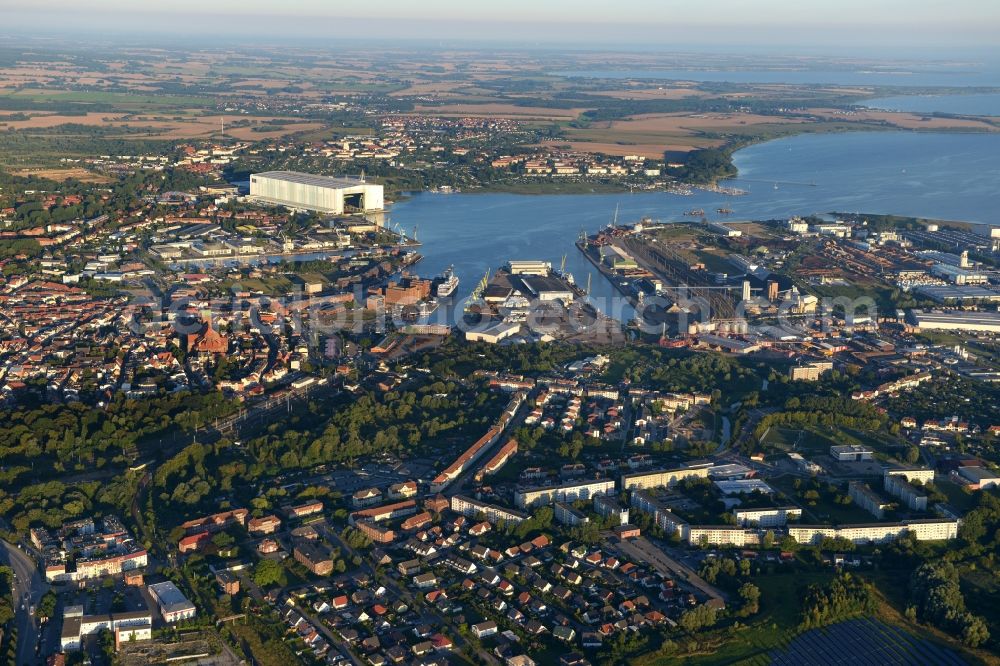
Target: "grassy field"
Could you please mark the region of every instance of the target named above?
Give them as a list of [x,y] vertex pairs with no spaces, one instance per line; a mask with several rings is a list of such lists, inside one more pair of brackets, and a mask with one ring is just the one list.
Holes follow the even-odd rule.
[[687,223],[674,223],[653,228],[646,233],[660,240],[671,240],[675,241],[680,240],[694,240],[698,235],[700,230]]
[[761,590],[761,613],[741,630],[719,632],[704,641],[707,648],[704,653],[680,657],[646,656],[635,659],[632,663],[638,666],[672,666],[678,664],[705,666],[721,664],[768,664],[766,655],[772,650],[787,644],[795,635],[799,621],[800,601],[809,585],[826,583],[833,577],[833,571],[776,573],[754,577],[754,582]]
[[[700,648],[696,653],[677,656],[650,654],[632,659],[630,663],[636,666],[714,666],[722,665],[765,666],[772,663],[771,652],[787,648],[797,638],[808,637],[810,632],[800,633],[801,600],[810,585],[828,583],[835,574],[830,571],[793,571],[772,573],[755,576],[753,581],[761,590],[761,612],[747,624],[738,629],[731,627],[700,636]],[[909,571],[877,571],[860,574],[876,583],[878,591],[878,608],[873,618],[860,620],[865,624],[873,624],[878,630],[872,640],[894,644],[927,641],[929,653],[941,648],[957,653],[964,662],[972,664],[982,663],[997,664],[996,658],[981,651],[970,652],[936,629],[911,623],[898,611],[906,605],[906,583]]]
[[740,114],[711,114],[708,119],[701,113],[661,115],[656,122],[648,118],[635,117],[619,121],[596,123],[583,127],[566,128],[566,138],[577,150],[586,150],[588,145],[617,146],[645,155],[668,152],[681,153],[700,148],[720,146],[728,142],[748,143],[761,142],[804,133],[829,133],[851,131],[872,131],[893,129],[885,124],[840,121],[804,122],[800,120],[767,117],[767,122],[760,122],[762,117],[753,116],[749,121]]
[[821,431],[816,428],[809,427],[801,430],[795,429],[771,428],[764,439],[764,444],[787,451],[794,450],[807,457],[818,455],[828,455],[831,446],[847,444],[855,444],[868,446],[881,451],[895,443],[866,433],[836,428],[829,432]]
[[872,298],[875,302],[877,307],[884,312],[892,312],[895,308],[895,302],[892,296],[893,288],[877,282],[852,280],[852,285],[811,285],[807,288],[816,295],[822,298],[831,298],[846,297],[851,299],[866,295]]
[[113,105],[119,111],[146,112],[176,109],[204,108],[214,106],[214,100],[210,98],[185,95],[159,95],[93,91],[66,91],[31,89],[0,89],[0,96],[21,100],[25,99],[45,105],[52,103],[84,103]]
[[108,183],[113,182],[112,178],[77,167],[71,168],[33,169],[23,169],[12,172],[14,176],[43,178],[58,181],[63,181],[71,179],[75,179],[87,183]]
[[828,497],[822,494],[815,506],[807,507],[820,521],[827,521],[837,524],[849,524],[870,523],[876,519],[871,514],[855,504],[844,505],[835,503]]
[[936,480],[934,486],[947,496],[949,504],[963,514],[974,508],[978,505],[978,494],[976,493],[967,491],[958,485],[948,480]]
[[842,443],[822,433],[808,428],[804,429],[790,429],[771,427],[764,439],[764,444],[788,451],[795,451],[805,456],[828,454],[830,446]]
[[800,438],[802,431],[797,429],[789,429],[777,427],[771,427],[762,439],[761,444],[766,448],[773,448],[788,452],[795,450],[795,447]]
[[[828,493],[824,485],[818,492],[819,496],[813,504],[809,504],[798,494],[808,486],[797,489],[794,485],[796,477],[785,476],[769,480],[770,485],[787,495],[794,503],[803,507],[804,515],[802,522],[830,522],[841,524],[866,523],[874,520],[873,516],[863,509],[854,504],[843,505],[835,502],[832,494]],[[839,487],[838,492],[846,495],[846,487]]]
[[[911,602],[909,596],[909,581],[912,570],[904,568],[889,569],[882,568],[866,572],[862,575],[876,585],[879,597],[878,617],[884,621],[925,637],[935,643],[960,652],[970,664],[1000,664],[1000,658],[981,650],[969,650],[935,627],[914,623],[907,619],[902,612]],[[966,578],[968,571],[961,571],[963,594],[972,612],[986,616],[989,622],[995,621],[996,599],[992,594],[997,590],[995,581],[989,583],[990,595],[984,595],[977,600],[972,598],[969,580]],[[987,604],[987,608],[980,608],[979,603]],[[995,625],[990,627],[992,632]]]
[[726,257],[724,252],[720,250],[709,249],[707,250],[695,250],[694,254],[698,262],[703,263],[708,271],[722,273],[730,273],[734,271],[735,267]]

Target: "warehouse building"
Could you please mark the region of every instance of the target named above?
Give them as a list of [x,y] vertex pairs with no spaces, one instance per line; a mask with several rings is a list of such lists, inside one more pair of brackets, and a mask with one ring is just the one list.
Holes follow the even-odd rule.
[[928,312],[911,311],[911,322],[921,330],[943,330],[1000,333],[1000,312],[994,311],[982,311],[978,312],[966,311],[944,312],[940,311]]
[[957,286],[974,285],[988,284],[988,276],[984,273],[970,269],[965,268],[942,263],[937,263],[931,269],[931,273],[935,276],[943,279]]
[[508,271],[513,275],[529,275],[548,276],[552,269],[551,263],[539,260],[510,260],[507,264]]
[[984,467],[974,466],[964,466],[952,473],[953,480],[961,484],[969,486],[970,489],[975,490],[1000,487],[1000,474],[992,471]]
[[150,595],[157,604],[165,622],[172,623],[194,617],[196,613],[196,608],[170,580],[165,582],[149,585],[147,589]]
[[542,301],[551,301],[560,300],[567,303],[572,302],[574,297],[574,293],[563,280],[551,277],[543,276],[526,276],[521,280],[525,288],[532,298]]
[[852,444],[850,445],[835,445],[830,447],[830,455],[836,460],[840,462],[860,462],[873,460],[874,451],[866,446]]
[[355,212],[382,211],[384,207],[384,186],[367,182],[362,178],[339,178],[288,171],[274,171],[250,175],[250,198],[259,202],[284,206],[289,208],[335,214]]
[[990,288],[977,286],[931,285],[920,285],[914,289],[914,292],[940,303],[951,304],[962,304],[975,301],[993,303],[1000,302],[1000,292]]

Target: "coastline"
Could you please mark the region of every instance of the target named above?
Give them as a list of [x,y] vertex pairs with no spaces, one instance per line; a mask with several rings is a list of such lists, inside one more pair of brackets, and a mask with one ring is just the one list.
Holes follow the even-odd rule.
[[[846,127],[840,124],[832,124],[826,131],[804,130],[752,138],[745,137],[730,141],[714,150],[725,155],[727,168],[725,172],[716,174],[711,179],[674,179],[666,185],[701,187],[716,187],[722,182],[740,178],[740,171],[733,159],[735,154],[745,149],[780,140],[812,135],[873,133],[904,134],[925,134],[988,135],[1000,133],[1000,117],[986,116],[966,116],[995,123],[995,130],[981,130],[973,128],[904,128],[875,125],[859,127]],[[549,176],[528,182],[501,181],[463,188],[454,194],[513,194],[529,196],[538,195],[575,195],[656,192],[663,191],[663,185],[650,186],[630,184],[623,181],[613,182],[599,181],[560,180]],[[433,189],[392,192],[394,202],[402,202],[415,194],[431,193]],[[942,117],[955,116],[955,114],[927,113],[929,117],[938,116]],[[692,150],[686,154],[686,158],[700,151]]]

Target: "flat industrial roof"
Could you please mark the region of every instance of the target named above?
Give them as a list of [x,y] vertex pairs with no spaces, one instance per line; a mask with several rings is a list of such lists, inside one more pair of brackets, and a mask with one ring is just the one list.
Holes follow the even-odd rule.
[[834,445],[830,447],[830,451],[837,453],[872,453],[873,449],[863,445],[855,444],[847,444],[845,445]]
[[166,581],[159,583],[149,585],[149,590],[153,593],[163,609],[169,612],[195,607],[171,581]]
[[963,312],[922,312],[916,311],[914,315],[918,322],[922,321],[935,322],[951,322],[982,323],[994,325],[1000,325],[1000,312],[993,311]]
[[381,186],[374,183],[367,183],[359,178],[326,176],[290,171],[271,171],[251,174],[251,178],[261,177],[288,182],[321,187],[336,188],[355,187],[364,185]]
[[727,480],[715,481],[714,483],[722,493],[727,495],[744,493],[749,494],[755,491],[762,492],[768,494],[773,494],[774,490],[766,483],[759,479],[741,479],[739,480]]
[[997,473],[982,467],[961,467],[959,470],[959,474],[971,480],[980,481],[996,479],[1000,477]]
[[947,285],[922,285],[915,288],[915,291],[938,301],[955,300],[1000,300],[1000,292],[978,286],[963,285],[959,286]]
[[523,275],[520,278],[524,285],[534,294],[547,293],[572,293],[571,288],[562,280],[557,278],[545,276]]
[[732,464],[725,464],[717,465],[710,469],[709,476],[713,478],[724,478],[732,476],[745,476],[753,471],[750,468],[740,464],[730,463]]

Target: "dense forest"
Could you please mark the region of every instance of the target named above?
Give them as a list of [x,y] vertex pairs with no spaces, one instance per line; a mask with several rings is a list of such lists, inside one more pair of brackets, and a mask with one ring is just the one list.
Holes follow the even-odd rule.
[[151,399],[139,400],[128,399],[122,394],[117,394],[104,409],[93,409],[81,403],[53,404],[33,409],[0,410],[0,421],[4,426],[0,431],[0,479],[7,488],[24,478],[44,479],[64,474],[124,465],[127,456],[146,438],[189,431],[198,425],[233,413],[237,406],[219,393],[196,394],[184,391]]
[[915,570],[911,576],[910,587],[911,598],[914,604],[909,608],[912,615],[922,620],[959,636],[963,642],[971,647],[976,647],[989,639],[989,631],[983,618],[974,615],[967,610],[964,597],[960,588],[958,571],[951,563],[927,562]]
[[[209,499],[216,490],[227,492],[237,489],[244,492],[257,482],[287,472],[309,469],[327,463],[353,465],[359,458],[382,453],[439,457],[443,451],[460,451],[480,437],[498,417],[507,397],[486,391],[479,383],[463,386],[453,382],[427,381],[407,389],[383,393],[367,392],[338,401],[333,404],[313,402],[284,422],[273,424],[261,435],[249,440],[240,451],[225,439],[213,445],[192,444],[162,464],[157,470],[153,485],[160,507],[167,510],[185,511]],[[252,496],[240,498],[248,503]]]

